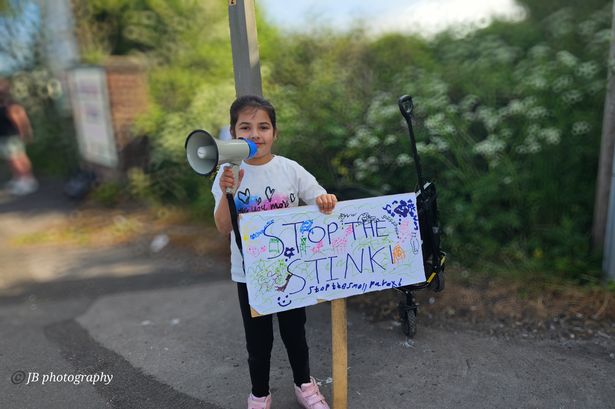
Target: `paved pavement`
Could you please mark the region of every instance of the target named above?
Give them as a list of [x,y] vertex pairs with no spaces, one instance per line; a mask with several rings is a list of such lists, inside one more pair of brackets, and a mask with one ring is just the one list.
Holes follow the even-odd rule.
[[[103,249],[85,248],[59,249],[55,247],[15,248],[9,240],[17,233],[37,231],[68,217],[75,207],[60,196],[58,183],[44,183],[42,191],[26,200],[14,200],[0,193],[0,281],[0,361],[0,408],[243,408],[249,385],[243,336],[235,287],[228,277],[228,264],[215,257],[200,257],[171,245],[157,253],[150,253],[147,236],[130,245]],[[453,408],[615,408],[615,340],[565,342],[492,337],[467,327],[445,328],[420,327],[416,339],[407,341],[394,321],[369,323],[360,312],[348,310],[349,384],[349,407],[353,409]],[[308,308],[308,334],[313,375],[322,383],[321,390],[331,399],[330,305],[322,304]],[[274,408],[289,409],[298,408],[294,400],[291,374],[280,338],[276,333],[271,375]],[[51,374],[95,374],[114,375],[110,382],[87,383],[51,382],[42,385],[42,377]],[[26,384],[28,373],[39,373],[39,381]],[[19,371],[23,371],[27,378],[19,384]]]

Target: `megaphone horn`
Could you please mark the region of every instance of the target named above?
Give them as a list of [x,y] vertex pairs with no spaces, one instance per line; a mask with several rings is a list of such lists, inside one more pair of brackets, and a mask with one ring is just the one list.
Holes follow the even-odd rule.
[[208,132],[199,129],[191,132],[188,136],[185,142],[185,148],[188,162],[192,169],[200,175],[207,176],[214,172],[219,165],[226,163],[230,163],[234,165],[234,174],[238,173],[238,166],[242,160],[254,157],[257,152],[258,147],[254,142],[241,138],[228,141],[221,141],[211,136]]

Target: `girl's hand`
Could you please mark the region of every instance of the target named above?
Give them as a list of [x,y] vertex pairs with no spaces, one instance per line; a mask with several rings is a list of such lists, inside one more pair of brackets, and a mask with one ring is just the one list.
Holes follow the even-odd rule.
[[[223,173],[219,181],[219,185],[223,193],[226,192],[226,188],[230,186],[231,190],[234,186],[234,178],[231,166],[226,166],[223,171]],[[239,173],[239,180],[237,184],[238,189],[244,175],[244,170],[240,168]]]
[[316,197],[316,203],[318,206],[320,211],[325,214],[331,214],[337,202],[337,197],[333,194],[324,194]]

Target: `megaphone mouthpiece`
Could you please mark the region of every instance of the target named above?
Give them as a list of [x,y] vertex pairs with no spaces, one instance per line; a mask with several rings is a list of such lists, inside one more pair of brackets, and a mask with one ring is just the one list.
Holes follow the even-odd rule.
[[238,138],[247,142],[250,150],[249,157],[246,159],[250,159],[256,155],[258,148],[258,146],[253,141],[243,138]]

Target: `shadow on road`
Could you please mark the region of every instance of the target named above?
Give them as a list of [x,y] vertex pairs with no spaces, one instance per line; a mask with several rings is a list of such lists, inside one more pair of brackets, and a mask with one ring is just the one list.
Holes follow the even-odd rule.
[[[163,269],[142,274],[121,277],[103,276],[84,278],[59,279],[45,282],[21,282],[4,290],[0,291],[0,305],[14,304],[32,300],[45,301],[61,300],[71,297],[80,297],[95,298],[105,295],[117,293],[187,286],[207,282],[219,281],[228,277],[228,267],[221,265],[216,265],[208,268],[207,272],[200,272],[193,269],[179,270],[167,270]],[[87,264],[95,265],[101,261],[89,260],[84,267],[75,264],[73,268],[77,271],[81,268],[88,268]]]
[[10,196],[4,189],[0,191],[0,214],[5,213],[12,212],[32,214],[38,214],[46,212],[60,212],[67,213],[77,208],[77,203],[72,201],[63,194],[63,182],[59,180],[47,179],[41,179],[38,192],[25,196]]

